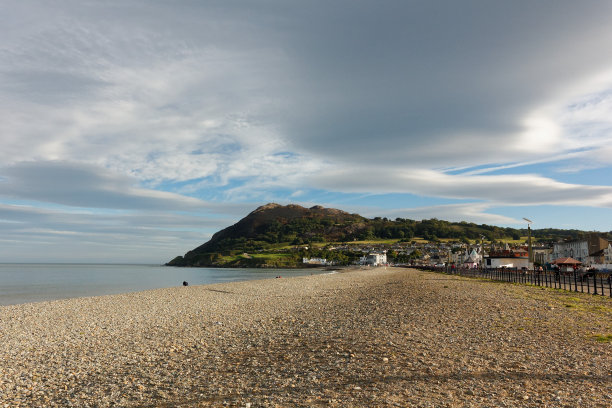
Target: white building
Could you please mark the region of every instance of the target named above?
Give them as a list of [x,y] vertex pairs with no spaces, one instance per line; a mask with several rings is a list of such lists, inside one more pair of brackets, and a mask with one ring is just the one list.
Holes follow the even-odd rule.
[[325,266],[327,265],[331,265],[334,263],[326,261],[326,258],[305,258],[304,256],[303,260],[303,264],[316,265],[321,265]]
[[612,246],[609,242],[608,247],[604,249],[604,263],[607,264],[612,264]]
[[571,257],[585,264],[598,263],[604,263],[604,254],[603,252],[609,245],[608,241],[600,237],[595,234],[591,234],[587,239],[573,241],[569,242],[555,243],[553,249],[552,260],[565,257]]
[[587,261],[588,253],[588,240],[579,240],[581,241],[576,241],[560,243],[555,243],[553,248],[553,252],[552,256],[553,260],[561,258],[569,257],[575,259],[584,263]]
[[387,258],[386,251],[381,252],[383,253],[374,252],[370,253],[367,255],[361,257],[359,263],[363,265],[379,266],[382,265],[387,264]]
[[484,258],[484,268],[516,268],[520,269],[525,268],[530,268],[528,253],[527,249],[509,249],[507,245],[507,248],[503,250],[490,251],[489,255]]
[[466,256],[462,262],[462,266],[468,268],[476,268],[480,264],[481,258],[480,253],[479,255],[475,249],[473,249],[469,254],[466,249]]
[[534,262],[538,264],[543,265],[547,263],[551,263],[554,259],[558,259],[552,257],[553,252],[553,248],[534,248],[532,249],[534,258]]

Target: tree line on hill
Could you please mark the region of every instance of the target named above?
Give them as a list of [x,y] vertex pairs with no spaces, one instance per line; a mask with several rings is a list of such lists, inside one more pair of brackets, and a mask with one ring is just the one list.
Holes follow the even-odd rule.
[[[261,231],[250,237],[229,237],[218,242],[214,249],[220,250],[229,249],[249,251],[268,249],[276,244],[302,245],[312,243],[365,241],[394,239],[401,241],[409,242],[416,238],[421,238],[431,242],[448,239],[469,243],[477,241],[494,242],[504,240],[519,240],[527,236],[527,229],[520,229],[462,222],[456,223],[435,219],[418,221],[399,218],[392,220],[378,217],[370,220],[366,219],[338,224],[329,219],[321,218],[312,218],[298,219],[284,223],[280,220],[276,220],[268,225]],[[578,230],[566,230],[549,228],[532,230],[533,241],[546,243],[581,239],[586,237],[590,232]],[[603,237],[611,237],[611,233],[604,233]]]
[[[402,218],[391,219],[378,217],[371,219],[337,210],[315,207],[308,209],[298,206],[282,206],[269,204],[258,209],[234,225],[216,233],[210,241],[167,264],[179,266],[219,266],[229,264],[233,266],[252,266],[270,261],[274,264],[293,263],[299,262],[299,253],[287,251],[289,248],[324,243],[348,243],[357,241],[393,240],[408,242],[420,238],[433,242],[450,239],[467,243],[480,242],[496,242],[504,240],[520,240],[527,236],[527,229],[519,229],[464,222],[450,222],[434,218],[420,221]],[[589,232],[577,230],[548,229],[532,229],[533,242],[553,242],[574,240],[586,237]],[[329,251],[315,255],[342,263],[353,261],[359,254],[347,252]],[[262,252],[286,253],[284,259],[278,256],[267,260],[239,255]],[[611,239],[612,233],[602,233],[603,238]],[[312,248],[308,255],[313,255]]]

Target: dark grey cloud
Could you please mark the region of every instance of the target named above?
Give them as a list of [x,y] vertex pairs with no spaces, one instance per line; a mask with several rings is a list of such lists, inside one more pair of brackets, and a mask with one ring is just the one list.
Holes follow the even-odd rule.
[[[0,168],[0,199],[27,200],[43,204],[48,203],[93,210],[99,209],[116,210],[132,210],[141,213],[140,223],[148,219],[148,225],[170,226],[175,217],[172,212],[181,212],[185,214],[192,214],[193,225],[207,225],[208,221],[200,216],[205,215],[213,220],[232,220],[253,208],[251,203],[220,203],[208,202],[184,195],[139,187],[138,179],[94,165],[74,162],[54,161],[38,161],[36,162],[21,162],[15,165]],[[157,214],[152,219],[152,212],[163,211],[167,215]],[[181,223],[189,218],[185,215],[180,217]],[[132,214],[129,219],[133,220],[137,217]],[[23,212],[29,216],[31,212]]]
[[199,200],[170,193],[143,189],[135,186],[139,183],[134,179],[93,165],[54,161],[49,162],[22,162],[18,164],[0,169],[0,196],[17,199],[54,203],[76,207],[119,209],[160,210],[193,210],[205,208],[205,203]]
[[[310,2],[288,5],[283,1],[250,2],[181,2],[180,6],[163,2],[134,1],[110,3],[67,2],[59,8],[40,3],[19,13],[50,14],[40,27],[3,48],[9,64],[6,83],[18,76],[22,95],[46,91],[50,98],[62,96],[62,88],[88,106],[90,91],[96,111],[86,112],[75,106],[51,119],[58,126],[71,120],[66,114],[74,110],[86,125],[76,129],[83,136],[112,144],[154,133],[162,133],[150,146],[165,152],[173,126],[210,140],[211,134],[199,125],[206,120],[220,124],[214,131],[235,136],[243,145],[256,146],[261,138],[282,140],[288,150],[337,161],[366,160],[390,164],[434,167],[504,163],[509,155],[523,154],[524,160],[542,155],[542,149],[523,149],[529,118],[541,107],[557,101],[569,85],[578,84],[612,66],[612,57],[606,50],[612,38],[608,22],[612,4],[598,1],[581,2],[559,1],[494,3],[485,1],[447,2],[388,1],[382,4],[369,1]],[[551,137],[545,147],[559,152],[568,149],[560,138]],[[105,125],[119,122],[121,127],[104,132],[94,120],[108,116]],[[81,141],[65,155],[92,151]],[[221,172],[227,167],[220,165],[210,171]],[[469,157],[476,146],[482,154]],[[112,109],[125,103],[123,111]],[[501,153],[499,143],[507,146]]]
[[[375,7],[371,2],[357,2],[351,7],[327,7],[308,11],[286,43],[293,52],[302,87],[290,110],[286,133],[297,145],[322,154],[329,152],[339,158],[403,162],[407,157],[421,164],[431,162],[466,163],[465,154],[476,146],[493,161],[504,160],[497,147],[504,140],[511,153],[520,135],[525,117],[540,105],[548,103],[564,87],[607,69],[612,61],[605,49],[612,39],[608,21],[612,5],[601,2],[589,2],[590,7],[574,2],[501,3],[493,2],[386,2]],[[446,140],[466,137],[465,149],[450,151],[443,144]]]
[[42,261],[59,261],[108,262],[104,254],[115,254],[113,261],[140,262],[164,262],[208,240],[213,233],[235,222],[254,208],[252,204],[211,203],[176,194],[137,187],[137,179],[89,164],[55,161],[51,162],[22,162],[16,165],[0,168],[0,236],[0,260],[15,262],[36,258]]
[[7,72],[5,75],[4,90],[16,94],[21,95],[26,98],[36,100],[40,103],[53,104],[68,102],[73,99],[79,99],[94,92],[104,86],[104,82],[99,80],[65,72],[39,71],[41,70],[29,71],[18,70],[20,71]]

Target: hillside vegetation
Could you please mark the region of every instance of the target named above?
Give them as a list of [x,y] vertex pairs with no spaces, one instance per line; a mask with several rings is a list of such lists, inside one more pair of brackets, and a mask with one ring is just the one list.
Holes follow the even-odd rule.
[[[493,241],[522,240],[527,234],[527,230],[461,222],[457,223],[434,219],[418,221],[400,218],[393,220],[378,217],[371,219],[339,210],[316,206],[308,209],[297,205],[268,204],[258,208],[237,223],[214,234],[210,241],[170,261],[167,265],[175,266],[276,267],[299,267],[303,256],[323,256],[347,264],[360,254],[349,251],[334,253],[323,248],[327,244],[359,242],[383,243],[390,244],[398,242],[453,240],[469,243],[482,240]],[[533,240],[544,242],[577,239],[586,235],[586,231],[551,229],[532,230]]]

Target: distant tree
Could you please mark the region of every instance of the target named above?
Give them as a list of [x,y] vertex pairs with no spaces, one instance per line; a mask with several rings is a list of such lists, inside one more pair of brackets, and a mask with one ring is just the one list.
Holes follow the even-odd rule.
[[423,256],[420,250],[415,250],[411,252],[408,257],[410,259],[419,259]]
[[367,240],[372,239],[375,237],[374,232],[374,228],[370,226],[364,229],[361,235],[361,239],[363,240]]

